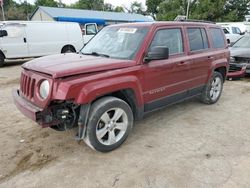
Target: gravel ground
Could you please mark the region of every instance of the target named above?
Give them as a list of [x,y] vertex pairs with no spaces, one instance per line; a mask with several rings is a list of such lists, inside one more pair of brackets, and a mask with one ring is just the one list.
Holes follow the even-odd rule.
[[205,105],[194,99],[167,108],[153,113],[144,119],[135,123],[135,127],[125,143],[119,149],[105,154],[91,150],[83,143],[77,143],[73,138],[75,130],[64,132],[57,132],[48,128],[42,129],[35,123],[23,116],[14,106],[11,94],[11,90],[18,87],[20,72],[20,63],[12,63],[0,70],[0,157],[0,187],[8,188],[19,187],[59,187],[84,187],[88,188],[103,187],[137,187],[149,188],[184,187],[190,188],[197,187],[213,188],[220,187],[226,188],[235,187],[241,187],[246,188],[250,187],[250,108],[250,80],[225,82],[223,95],[218,103],[214,105]]

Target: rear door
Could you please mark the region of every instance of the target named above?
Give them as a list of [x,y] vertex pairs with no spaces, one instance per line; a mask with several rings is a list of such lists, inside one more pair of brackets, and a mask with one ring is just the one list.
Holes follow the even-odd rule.
[[182,27],[175,27],[169,28],[159,28],[155,33],[149,49],[156,46],[164,46],[169,48],[170,55],[169,59],[161,60],[153,60],[148,63],[144,63],[143,68],[144,77],[143,90],[143,94],[145,105],[145,111],[151,111],[157,108],[173,103],[186,97],[187,91],[189,87],[190,81],[190,63],[185,52],[185,45],[183,32]]
[[192,82],[189,91],[189,95],[194,95],[200,93],[202,90],[207,81],[212,61],[213,61],[214,57],[213,53],[214,53],[209,46],[208,38],[206,28],[204,27],[187,27],[186,30],[189,47],[188,48],[188,55],[190,59],[190,75],[192,78]]
[[26,36],[26,25],[24,24],[10,24],[12,25],[7,25],[1,29],[8,31],[7,32],[8,36],[5,36],[1,38],[1,49],[4,54],[5,54],[6,58],[20,58],[29,57],[29,53],[28,48]]

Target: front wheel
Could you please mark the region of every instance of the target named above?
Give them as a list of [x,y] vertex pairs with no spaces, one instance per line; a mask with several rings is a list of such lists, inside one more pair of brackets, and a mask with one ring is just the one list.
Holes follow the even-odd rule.
[[201,97],[201,101],[207,104],[212,104],[216,103],[219,99],[221,95],[223,87],[223,78],[221,74],[221,73],[215,71],[213,74],[213,75],[209,82],[205,87],[202,93]]
[[133,124],[133,114],[131,109],[129,105],[124,101],[120,99],[113,97],[105,97],[96,101],[92,106],[90,112],[89,121],[88,119],[87,129],[85,141],[90,147],[96,150],[103,152],[108,152],[113,150],[119,147],[125,140],[129,134],[132,128]]

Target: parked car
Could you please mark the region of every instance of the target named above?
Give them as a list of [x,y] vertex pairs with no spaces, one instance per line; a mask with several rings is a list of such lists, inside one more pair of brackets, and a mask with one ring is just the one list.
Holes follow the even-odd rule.
[[[243,33],[234,33],[230,32],[230,31],[229,29],[224,27],[223,30],[225,34],[227,41],[228,44],[232,45],[243,36]],[[238,27],[238,29],[237,32],[239,29]]]
[[230,58],[225,36],[221,27],[215,24],[192,22],[154,22],[150,23],[136,23],[112,25],[104,28],[83,48],[79,54],[62,54],[43,57],[31,61],[23,65],[21,76],[20,89],[13,90],[14,101],[18,109],[25,115],[39,124],[43,127],[51,127],[57,130],[65,130],[78,126],[78,139],[83,139],[91,148],[103,152],[107,152],[115,149],[123,143],[131,131],[135,119],[141,119],[147,114],[157,109],[197,96],[206,104],[213,104],[217,102],[221,95],[224,81],[226,77]]
[[230,49],[231,54],[230,63],[230,67],[228,77],[243,77],[246,75],[244,74],[250,75],[250,36],[248,35],[246,35],[235,43]]
[[[81,29],[78,23],[62,22],[54,22],[32,21],[8,21],[6,22],[1,22],[0,27],[0,66],[4,65],[6,59],[16,59],[23,58],[36,57],[59,53],[74,52],[79,51],[82,47],[84,43]],[[94,24],[90,24],[85,27],[92,30],[97,26]],[[92,37],[94,33],[92,31],[90,35],[84,35],[86,38],[86,42]]]

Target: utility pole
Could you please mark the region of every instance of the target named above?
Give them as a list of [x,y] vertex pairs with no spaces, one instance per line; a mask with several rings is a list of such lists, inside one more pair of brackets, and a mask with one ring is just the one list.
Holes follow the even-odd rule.
[[5,21],[5,15],[3,5],[3,0],[0,0],[1,8],[2,9],[3,21]]
[[189,14],[190,2],[192,0],[187,0],[188,4],[187,5],[186,15],[186,19],[188,19]]

